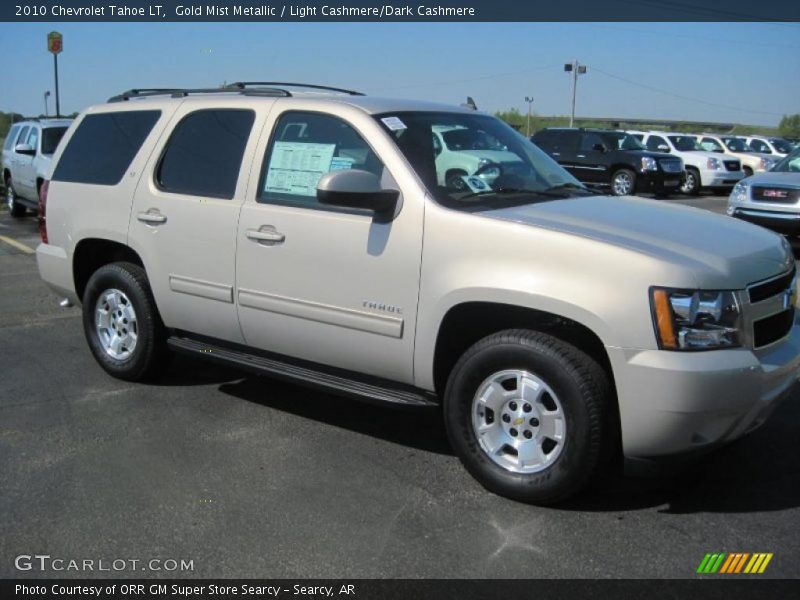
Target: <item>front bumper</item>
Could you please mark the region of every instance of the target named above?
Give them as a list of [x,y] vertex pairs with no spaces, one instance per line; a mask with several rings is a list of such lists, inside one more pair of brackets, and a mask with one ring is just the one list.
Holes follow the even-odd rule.
[[701,186],[705,188],[731,188],[742,179],[745,177],[745,173],[741,171],[713,170],[700,170]]
[[800,234],[800,212],[787,212],[781,211],[765,210],[758,208],[747,208],[734,206],[729,214],[732,216],[769,229],[778,233],[795,236]]
[[759,350],[737,349],[697,352],[677,352],[615,348],[608,348],[617,387],[622,432],[623,452],[627,458],[649,459],[708,450],[734,440],[762,424],[782,399],[791,392],[800,375],[800,327],[796,323],[785,340]]
[[685,181],[685,171],[673,173],[668,173],[661,171],[639,171],[636,180],[636,192],[677,192],[679,188]]

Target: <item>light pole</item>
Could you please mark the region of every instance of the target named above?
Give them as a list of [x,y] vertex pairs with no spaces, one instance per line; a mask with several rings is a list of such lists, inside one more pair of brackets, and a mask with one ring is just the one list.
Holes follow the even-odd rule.
[[528,104],[527,118],[526,133],[526,137],[530,137],[531,112],[532,108],[532,104],[534,101],[533,97],[525,96],[525,100]]
[[49,116],[48,101],[48,99],[51,94],[49,90],[44,92],[44,102],[45,110],[44,114],[46,118]]
[[572,72],[572,100],[570,122],[570,127],[573,127],[574,123],[576,98],[577,79],[579,75],[585,74],[587,70],[586,66],[579,63],[577,59],[570,63],[564,64],[564,72]]

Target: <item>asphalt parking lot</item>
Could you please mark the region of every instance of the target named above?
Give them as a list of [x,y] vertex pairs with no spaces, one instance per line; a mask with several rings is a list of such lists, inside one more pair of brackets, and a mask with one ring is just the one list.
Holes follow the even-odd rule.
[[[157,384],[130,384],[108,377],[94,362],[84,342],[78,308],[62,309],[38,277],[34,256],[24,250],[39,243],[35,219],[12,220],[5,210],[0,215],[0,488],[0,577],[83,576],[74,572],[17,571],[13,563],[18,555],[44,554],[65,559],[192,559],[194,571],[111,572],[96,575],[298,578],[405,577],[530,578],[561,577],[691,577],[706,552],[774,552],[774,557],[763,577],[798,577],[800,501],[800,392],[788,399],[763,428],[726,449],[699,460],[677,478],[646,480],[611,477],[559,509],[521,505],[486,492],[468,475],[450,451],[437,411],[405,412],[361,404],[240,372],[180,358]],[[675,201],[724,212],[725,197]]]

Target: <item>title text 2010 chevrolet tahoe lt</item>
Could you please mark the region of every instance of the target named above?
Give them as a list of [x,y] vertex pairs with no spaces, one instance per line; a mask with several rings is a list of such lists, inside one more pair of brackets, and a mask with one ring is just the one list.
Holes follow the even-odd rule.
[[[709,449],[737,438],[761,424],[796,381],[800,364],[800,334],[794,323],[795,270],[792,253],[782,238],[764,229],[723,216],[632,197],[610,197],[592,193],[532,143],[492,116],[447,105],[368,97],[339,90],[324,95],[280,86],[237,84],[223,90],[130,91],[83,112],[66,135],[41,198],[41,244],[36,251],[41,276],[59,294],[82,304],[86,340],[99,365],[116,377],[134,381],[153,376],[175,350],[365,399],[409,406],[442,405],[449,439],[465,467],[489,490],[527,502],[554,503],[576,492],[615,454],[646,461]],[[491,145],[495,159],[479,161],[457,177],[438,172],[435,135],[444,130]]]

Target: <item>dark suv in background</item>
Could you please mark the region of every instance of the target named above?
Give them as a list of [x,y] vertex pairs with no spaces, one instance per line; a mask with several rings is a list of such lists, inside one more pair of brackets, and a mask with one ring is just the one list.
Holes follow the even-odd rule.
[[627,195],[639,192],[651,192],[661,197],[678,191],[685,178],[683,160],[669,154],[648,151],[637,138],[627,133],[613,130],[573,128],[546,128],[537,132],[530,139],[582,182],[600,186],[610,186],[613,195]]

